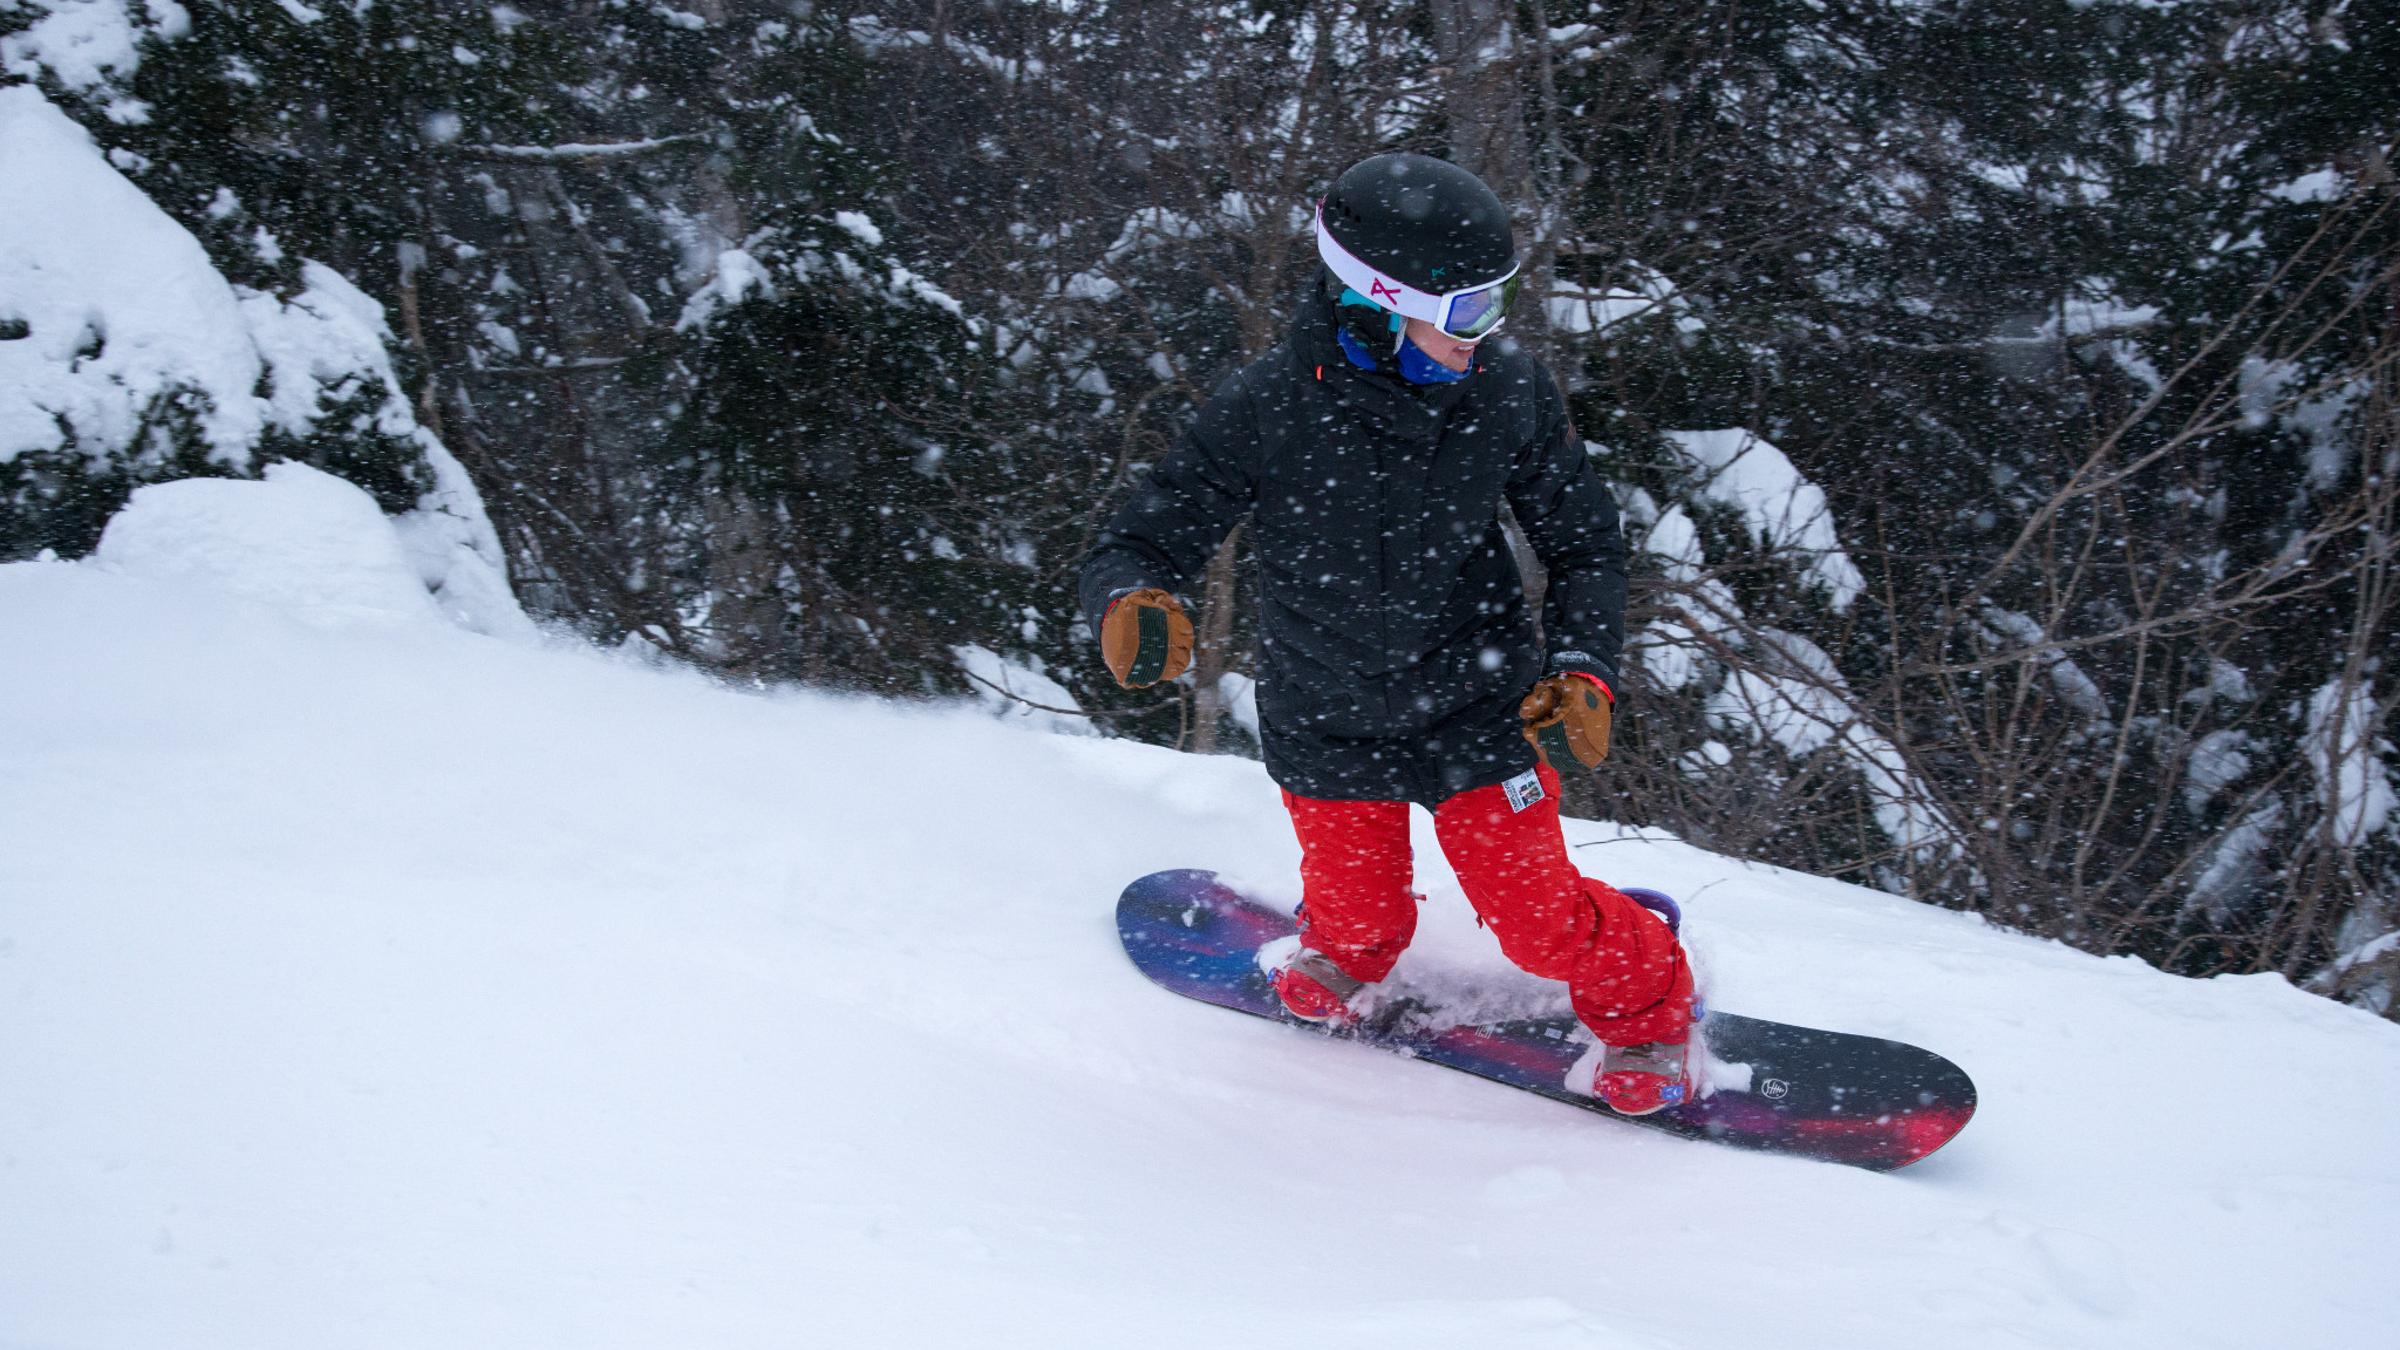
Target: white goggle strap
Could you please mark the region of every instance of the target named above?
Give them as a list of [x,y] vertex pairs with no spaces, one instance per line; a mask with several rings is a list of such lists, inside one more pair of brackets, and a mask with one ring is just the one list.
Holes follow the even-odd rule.
[[[1514,266],[1501,277],[1456,291],[1436,295],[1416,289],[1383,274],[1345,249],[1326,227],[1321,201],[1315,213],[1315,235],[1321,259],[1345,285],[1378,306],[1410,318],[1420,319],[1448,333],[1447,317],[1452,300],[1506,284],[1520,269]],[[1485,334],[1500,326],[1496,322]]]

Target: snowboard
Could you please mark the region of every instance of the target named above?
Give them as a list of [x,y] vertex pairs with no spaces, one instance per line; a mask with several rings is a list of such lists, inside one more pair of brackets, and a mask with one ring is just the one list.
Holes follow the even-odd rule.
[[1204,869],[1155,872],[1128,885],[1118,901],[1117,920],[1124,949],[1137,968],[1157,985],[1190,998],[1436,1063],[1638,1126],[1739,1147],[1886,1171],[1918,1162],[1958,1135],[1977,1105],[1974,1084],[1958,1066],[1933,1052],[1901,1042],[1706,1010],[1698,1025],[1711,1063],[1697,1099],[1645,1116],[1619,1116],[1598,1100],[1566,1088],[1567,1071],[1590,1049],[1591,1040],[1572,1016],[1444,1027],[1439,1016],[1407,1015],[1371,1019],[1357,1028],[1328,1033],[1287,1013],[1256,958],[1260,946],[1297,932],[1293,916],[1241,894]]

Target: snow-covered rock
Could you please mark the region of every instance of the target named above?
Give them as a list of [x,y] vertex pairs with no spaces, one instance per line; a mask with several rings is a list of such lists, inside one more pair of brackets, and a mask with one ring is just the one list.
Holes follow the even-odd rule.
[[109,523],[94,556],[96,564],[143,579],[193,583],[312,619],[433,619],[436,611],[393,527],[366,493],[345,481],[302,465],[285,463],[268,467],[264,480],[188,479],[141,488]]
[[[267,466],[263,479],[195,478],[142,487],[109,523],[93,556],[94,564],[136,578],[205,589],[262,604],[314,621],[410,621],[449,617],[474,630],[529,637],[532,629],[503,587],[495,596],[445,592],[438,606],[421,564],[426,521],[412,517],[397,522],[385,516],[363,490],[333,476],[295,462]],[[419,535],[414,547],[403,536],[403,525]],[[472,584],[473,569],[462,569],[461,584]]]

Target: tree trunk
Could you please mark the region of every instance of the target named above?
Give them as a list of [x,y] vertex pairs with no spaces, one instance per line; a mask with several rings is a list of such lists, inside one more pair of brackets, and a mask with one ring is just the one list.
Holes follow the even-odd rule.
[[1436,54],[1442,67],[1449,156],[1456,163],[1476,173],[1512,204],[1521,201],[1528,184],[1525,106],[1516,81],[1516,66],[1528,40],[1516,28],[1513,7],[1498,0],[1433,0],[1429,6]]
[[1201,625],[1196,636],[1194,660],[1195,688],[1195,728],[1191,747],[1200,754],[1214,753],[1218,748],[1219,726],[1224,707],[1220,681],[1231,664],[1237,552],[1242,528],[1237,525],[1220,547],[1207,570]]

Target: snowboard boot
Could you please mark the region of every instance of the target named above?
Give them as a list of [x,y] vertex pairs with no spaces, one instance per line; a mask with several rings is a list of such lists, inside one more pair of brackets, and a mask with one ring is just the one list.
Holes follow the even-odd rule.
[[1300,1020],[1337,1029],[1353,1028],[1360,1018],[1349,1002],[1366,984],[1346,974],[1321,952],[1303,948],[1297,950],[1292,960],[1273,972],[1272,986],[1288,1011]]
[[1605,1046],[1595,1073],[1593,1094],[1620,1115],[1643,1116],[1685,1102],[1691,1094],[1690,1041],[1653,1042],[1629,1046]]
[[[1594,1070],[1592,1093],[1620,1115],[1647,1115],[1687,1101],[1694,1095],[1690,1034],[1683,1040],[1650,1042],[1626,1046],[1604,1045],[1599,1063]],[[1621,888],[1623,893],[1658,915],[1679,936],[1681,913],[1678,905],[1663,893],[1643,888]],[[1702,1012],[1696,997],[1692,1006],[1691,1028],[1695,1031]]]

